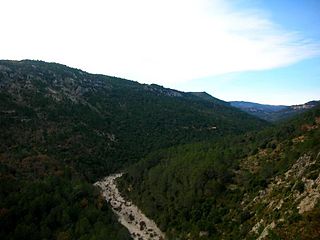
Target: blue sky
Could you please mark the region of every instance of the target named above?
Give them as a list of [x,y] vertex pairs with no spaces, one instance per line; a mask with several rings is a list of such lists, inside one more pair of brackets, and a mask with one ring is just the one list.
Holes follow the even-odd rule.
[[264,8],[270,12],[271,17],[275,22],[280,24],[284,27],[290,30],[302,31],[306,37],[315,38],[319,39],[320,35],[320,30],[319,26],[320,20],[320,0],[268,0],[266,1],[258,1],[258,6]]
[[0,58],[13,60],[34,59],[61,63],[87,71],[125,78],[143,83],[153,83],[185,91],[206,91],[216,97],[226,100],[242,100],[273,104],[296,104],[320,98],[320,13],[320,0],[134,0],[28,0],[2,1],[0,18],[3,34],[0,40]]
[[[228,101],[237,100],[251,101],[268,104],[285,105],[290,105],[302,103],[312,100],[320,100],[320,57],[316,56],[285,66],[272,68],[267,70],[255,71],[248,71],[224,74],[210,77],[202,78],[182,84],[178,84],[173,87],[187,91],[206,91],[214,96]],[[297,31],[305,37],[318,41],[320,40],[320,0],[268,0],[266,1],[238,1],[237,7],[242,8],[253,7],[258,8],[263,10],[273,22],[290,31]]]
[[320,99],[320,58],[312,58],[284,67],[261,71],[252,71],[224,74],[219,76],[203,78],[188,82],[178,85],[172,87],[186,91],[205,91],[216,97],[230,101],[235,100],[239,100],[255,102],[267,104],[284,105],[292,105]]

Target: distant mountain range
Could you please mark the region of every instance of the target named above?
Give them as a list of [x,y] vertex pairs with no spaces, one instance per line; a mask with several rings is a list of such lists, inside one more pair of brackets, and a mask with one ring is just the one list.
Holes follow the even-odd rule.
[[320,101],[311,101],[303,104],[297,105],[288,106],[282,105],[269,105],[250,102],[240,101],[232,101],[230,102],[231,106],[238,108],[250,114],[258,117],[267,121],[273,122],[286,119],[303,112],[316,106],[320,103]]

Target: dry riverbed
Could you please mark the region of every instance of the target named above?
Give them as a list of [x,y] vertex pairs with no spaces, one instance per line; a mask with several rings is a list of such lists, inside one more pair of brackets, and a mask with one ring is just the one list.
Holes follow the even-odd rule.
[[111,175],[93,184],[101,188],[103,195],[108,202],[111,206],[113,211],[118,217],[118,221],[124,226],[128,229],[133,239],[138,240],[158,240],[165,239],[165,236],[153,221],[145,216],[140,210],[137,206],[133,205],[131,201],[126,201],[120,194],[117,188],[115,180],[123,175],[121,174],[123,173]]

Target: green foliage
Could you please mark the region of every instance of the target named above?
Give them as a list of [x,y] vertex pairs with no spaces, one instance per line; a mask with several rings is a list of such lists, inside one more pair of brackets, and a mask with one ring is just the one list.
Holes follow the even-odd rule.
[[0,222],[1,228],[0,239],[24,239],[27,235],[29,239],[101,239],[102,236],[108,236],[112,239],[130,239],[126,230],[119,226],[114,217],[111,210],[106,206],[106,203],[100,195],[98,189],[80,179],[69,179],[66,177],[51,176],[40,180],[31,181],[13,182],[17,189],[8,193],[3,191],[1,184],[1,208]]
[[[128,168],[127,174],[120,181],[120,186],[123,192],[139,206],[147,215],[151,216],[172,239],[179,238],[186,239],[191,234],[197,240],[201,231],[209,231],[209,239],[229,238],[234,239],[245,239],[252,228],[252,219],[255,215],[264,216],[268,203],[258,204],[254,212],[244,211],[242,203],[245,195],[249,199],[253,199],[259,191],[267,188],[271,180],[278,175],[285,173],[300,156],[307,154],[316,157],[320,144],[318,136],[319,128],[313,122],[315,117],[320,116],[320,106],[311,111],[297,118],[257,133],[247,133],[243,135],[225,137],[212,142],[204,142],[188,144],[157,151],[150,154],[140,162]],[[286,219],[292,223],[296,223],[304,219],[296,210]],[[282,215],[281,211],[276,210],[267,215],[268,219],[278,220]],[[305,189],[303,181],[298,181],[294,188],[301,192]],[[308,171],[313,173],[314,177],[319,173],[319,168],[315,166]],[[270,239],[279,239],[280,235],[276,232],[271,232]],[[307,131],[300,129],[304,124],[313,124]],[[131,191],[127,191],[130,184]]]
[[[227,103],[204,94],[184,93],[154,85],[144,85],[118,78],[90,74],[58,64],[35,61],[0,61],[1,66],[0,75],[0,193],[1,200],[0,211],[1,239],[50,239],[106,239],[128,239],[128,233],[117,223],[108,207],[95,188],[88,183],[117,170],[127,168],[128,172],[120,182],[124,193],[132,199],[166,231],[171,239],[199,238],[200,231],[206,234],[201,239],[245,239],[252,226],[252,219],[255,214],[263,214],[266,204],[258,205],[255,213],[243,210],[241,202],[245,196],[249,199],[268,186],[271,179],[287,170],[304,153],[315,155],[320,147],[319,107],[288,122],[273,126],[231,107]],[[289,221],[298,228],[309,219],[313,228],[318,229],[318,215],[306,217],[295,212]],[[306,236],[315,236],[307,225]],[[272,237],[283,236],[276,229]],[[280,213],[276,212],[269,217],[279,218]],[[312,176],[313,180],[319,168],[315,168]],[[251,132],[265,127],[263,131]],[[294,229],[290,225],[283,228]]]
[[242,112],[232,107],[227,103],[209,96],[205,98],[189,93],[184,93],[154,85],[143,85],[135,82],[108,76],[90,74],[58,64],[35,61],[0,61],[2,66],[0,82],[1,87],[0,94],[0,124],[1,139],[0,152],[9,154],[7,148],[11,149],[10,154],[12,158],[21,159],[22,155],[31,156],[33,151],[47,154],[65,163],[72,164],[91,181],[95,180],[122,167],[127,166],[139,160],[147,154],[158,149],[170,147],[174,145],[206,140],[212,140],[232,133],[239,133],[264,127],[267,123]]
[[[155,150],[196,141],[212,140],[231,133],[239,133],[267,126],[265,122],[259,120],[231,107],[227,103],[209,96],[205,98],[192,94],[180,92],[155,85],[143,85],[130,81],[113,77],[90,74],[58,64],[35,61],[0,61],[0,140],[1,200],[1,239],[21,239],[27,236],[31,239],[106,239],[125,239],[126,235],[111,216],[109,209],[105,206],[97,206],[96,193],[85,181],[92,182],[99,178],[135,162]],[[224,191],[222,180],[227,182],[227,175],[218,181],[193,183],[198,185],[207,184],[205,193],[210,195],[215,191]],[[85,178],[79,182],[73,180],[74,176]]]
[[295,187],[294,189],[300,192],[301,193],[304,191],[305,187],[305,185],[303,181],[300,180],[296,182]]

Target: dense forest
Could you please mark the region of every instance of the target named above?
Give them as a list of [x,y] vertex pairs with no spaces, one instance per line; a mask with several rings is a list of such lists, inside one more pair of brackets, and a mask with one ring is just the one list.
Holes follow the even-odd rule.
[[15,159],[19,159],[39,153],[51,156],[77,169],[91,181],[136,161],[151,151],[179,144],[213,138],[232,133],[242,133],[246,131],[264,127],[268,124],[232,107],[220,100],[211,97],[209,101],[193,94],[180,92],[155,85],[144,85],[130,81],[107,76],[90,74],[58,64],[35,61],[0,61],[0,88],[1,140],[0,151]]
[[[268,235],[276,239],[292,239],[295,233],[303,239],[316,239],[319,235],[319,202],[311,210],[299,213],[294,197],[318,199],[319,185],[319,107],[285,122],[272,124],[248,114],[206,93],[185,93],[153,84],[149,85],[108,76],[93,74],[59,64],[26,60],[22,61],[0,61],[0,235],[1,239],[22,239],[24,235],[32,239],[130,239],[128,232],[118,222],[99,191],[92,183],[111,173],[124,171],[126,175],[118,181],[122,192],[142,209],[150,218],[154,219],[169,239],[255,239],[273,220],[277,225]],[[287,194],[281,209],[273,213],[259,197],[265,191],[269,201],[276,202],[282,198],[281,193]],[[278,188],[268,189],[277,181]],[[261,220],[265,221],[252,230]],[[303,169],[301,176],[297,169]]]
[[115,217],[102,196],[97,189],[93,188],[91,184],[78,177],[73,176],[70,169],[59,170],[58,173],[43,177],[33,176],[37,179],[18,180],[15,169],[5,169],[5,166],[1,165],[1,177],[0,186],[1,208],[0,223],[1,227],[0,236],[1,239],[56,239],[60,240],[71,239],[79,239],[83,240],[88,239],[131,239],[126,229],[118,224]]
[[[320,160],[319,156],[320,142],[320,106],[311,111],[287,122],[271,127],[259,132],[246,133],[235,137],[226,137],[214,142],[209,141],[172,147],[168,149],[154,152],[138,163],[129,168],[127,174],[120,181],[123,191],[129,199],[133,199],[146,214],[153,217],[169,238],[216,239],[234,239],[257,238],[256,234],[250,232],[257,220],[267,218],[269,222],[275,219],[284,219],[273,232],[272,239],[294,239],[296,233],[300,239],[317,239],[320,235],[320,206],[319,202],[312,213],[299,214],[297,208],[298,204],[294,196],[295,192],[304,192],[308,178],[313,181],[319,179]],[[314,162],[304,170],[303,175],[306,179],[293,177],[286,179],[288,184],[284,190],[286,195],[285,206],[282,211],[272,212],[272,209],[265,209],[265,203],[260,203],[252,206],[248,204],[277,179],[287,172],[298,159],[303,160],[301,156],[310,157]],[[274,190],[275,199],[280,201],[285,196]],[[314,183],[313,189],[319,187],[319,183]],[[305,228],[306,232],[300,233],[301,228]],[[289,208],[292,212],[285,212]]]
[[20,239],[22,235],[32,239],[104,239],[108,236],[112,239],[127,239],[129,234],[116,222],[111,211],[92,184],[96,180],[133,163],[152,151],[174,145],[207,139],[215,139],[227,133],[240,133],[257,128],[262,128],[268,124],[231,107],[227,103],[212,97],[205,99],[201,96],[169,89],[156,85],[143,85],[130,81],[113,77],[91,74],[59,64],[25,60],[20,62],[12,61],[0,61],[0,140],[1,232],[1,239]]

